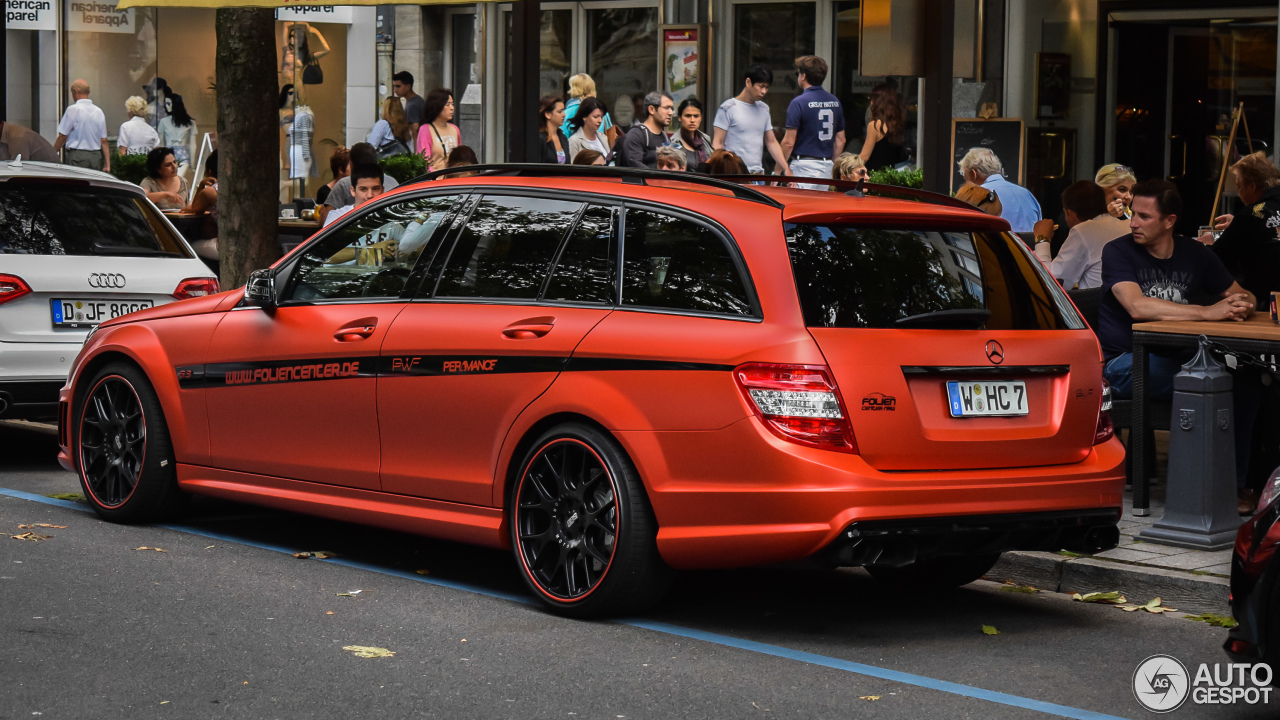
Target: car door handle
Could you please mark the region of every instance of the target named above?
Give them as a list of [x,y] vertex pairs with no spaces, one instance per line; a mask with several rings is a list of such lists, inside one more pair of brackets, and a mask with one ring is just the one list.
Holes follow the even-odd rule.
[[341,328],[334,333],[334,338],[340,342],[347,342],[366,339],[372,335],[377,326],[369,323],[368,325],[345,327]]
[[521,320],[511,324],[501,331],[505,337],[513,339],[530,339],[544,337],[554,328],[555,317],[545,316]]

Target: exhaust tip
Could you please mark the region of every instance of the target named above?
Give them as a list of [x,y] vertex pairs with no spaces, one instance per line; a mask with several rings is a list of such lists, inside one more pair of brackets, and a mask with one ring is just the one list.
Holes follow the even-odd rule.
[[0,392],[0,417],[3,417],[10,406],[12,404],[11,397],[8,393]]

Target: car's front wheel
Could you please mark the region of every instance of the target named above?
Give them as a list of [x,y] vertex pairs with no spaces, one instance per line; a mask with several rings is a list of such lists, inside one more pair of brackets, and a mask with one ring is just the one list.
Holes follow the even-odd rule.
[[866,570],[876,579],[902,588],[918,590],[933,590],[957,587],[968,584],[979,579],[992,569],[1000,557],[999,553],[978,555],[924,559],[902,567],[874,566],[867,566]]
[[186,496],[177,486],[172,449],[163,413],[154,390],[143,372],[131,364],[118,362],[101,368],[86,385],[87,391],[76,397],[74,446],[81,484],[86,498],[99,515],[110,521],[127,523],[156,521],[179,508]]
[[657,524],[638,473],[619,445],[605,433],[586,424],[568,423],[549,430],[536,440],[522,463],[507,505],[512,545],[524,580],[539,599],[560,615],[582,618],[635,612],[657,601],[668,589],[671,573],[659,555],[656,544]]

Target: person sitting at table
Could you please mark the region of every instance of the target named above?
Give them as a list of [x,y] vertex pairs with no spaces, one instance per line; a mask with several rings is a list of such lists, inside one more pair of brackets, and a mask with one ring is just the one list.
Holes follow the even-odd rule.
[[322,206],[335,185],[342,179],[349,175],[351,168],[349,150],[345,147],[339,146],[332,153],[329,161],[333,179],[328,183],[320,187],[317,192],[315,198],[317,206]]
[[[1106,244],[1102,251],[1101,286],[1104,292],[1099,305],[1097,334],[1105,357],[1104,375],[1116,399],[1132,398],[1132,326],[1135,322],[1245,320],[1256,305],[1255,297],[1238,284],[1211,250],[1192,239],[1172,234],[1183,205],[1175,184],[1165,180],[1147,180],[1134,185],[1130,233]],[[1186,359],[1185,354],[1169,355],[1151,353],[1146,381],[1147,399],[1168,399],[1172,392],[1172,379]],[[1206,294],[1223,299],[1210,306],[1192,304],[1193,297]]]
[[384,193],[384,176],[382,170],[375,164],[362,164],[354,167],[349,177],[353,185],[353,203],[329,213],[324,222],[324,228],[356,208]]
[[1280,238],[1276,235],[1280,224],[1280,170],[1260,151],[1238,160],[1230,169],[1238,195],[1247,210],[1237,215],[1223,215],[1216,218],[1216,224],[1222,231],[1218,238],[1208,231],[1197,239],[1209,246],[1226,266],[1257,299],[1269,301],[1270,292],[1280,290]]
[[147,176],[138,184],[147,193],[147,197],[161,210],[179,210],[185,206],[189,188],[187,180],[178,173],[178,167],[173,148],[163,146],[154,148],[148,152],[146,160]]
[[[1069,233],[1058,255],[1049,265],[1051,273],[1066,289],[1087,289],[1100,287],[1102,283],[1102,253],[1106,244],[1129,233],[1129,223],[1108,214],[1104,191],[1092,181],[1082,180],[1069,185],[1061,194],[1064,216]],[[1047,243],[1037,243],[1037,250],[1048,247]]]
[[198,183],[195,194],[191,202],[180,211],[184,214],[209,214],[216,220],[218,194],[217,175],[218,151],[214,149],[208,157],[204,169],[204,178]]
[[[323,203],[317,209],[317,219],[324,223],[329,213],[337,209],[352,205],[355,201],[352,189],[352,178],[348,176],[337,181]],[[361,165],[378,165],[377,150],[369,143],[362,142],[354,144],[350,149],[349,154],[350,167],[354,168]],[[384,176],[384,192],[398,187],[398,183],[392,176]]]

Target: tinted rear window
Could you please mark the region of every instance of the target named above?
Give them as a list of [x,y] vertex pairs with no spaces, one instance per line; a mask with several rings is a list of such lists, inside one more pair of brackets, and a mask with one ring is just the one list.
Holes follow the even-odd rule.
[[189,257],[185,250],[143,198],[129,193],[92,188],[77,189],[40,187],[29,185],[0,184],[0,254],[61,255],[162,256]]
[[1086,327],[1060,288],[1028,254],[1016,238],[1008,234],[790,224],[786,228],[787,242],[805,322],[808,327],[845,328],[901,328],[905,327],[968,328],[982,327],[993,330],[1075,329]]

